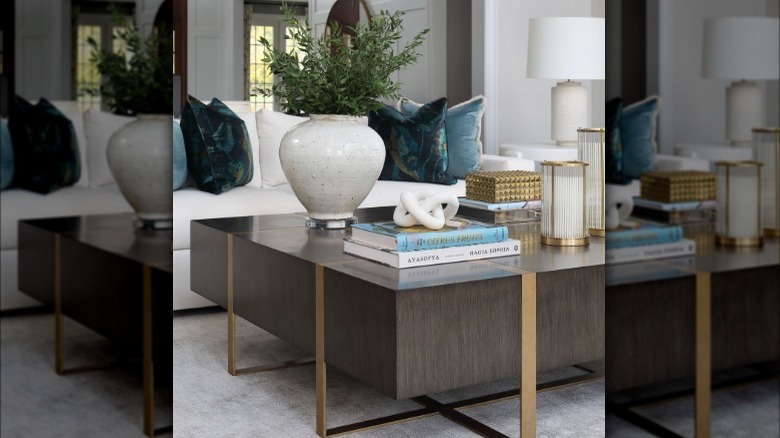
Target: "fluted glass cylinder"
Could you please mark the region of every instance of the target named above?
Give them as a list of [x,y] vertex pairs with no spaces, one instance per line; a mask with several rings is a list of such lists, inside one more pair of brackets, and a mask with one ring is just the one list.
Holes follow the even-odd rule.
[[602,128],[579,128],[578,133],[578,160],[587,163],[586,172],[587,189],[586,194],[587,221],[590,235],[605,237],[605,153],[604,144],[606,131]]
[[754,158],[763,165],[761,171],[761,217],[764,237],[780,237],[780,128],[753,128],[753,140]]
[[763,242],[761,234],[761,214],[760,210],[761,188],[760,184],[761,170],[761,163],[754,161],[737,161],[733,162],[716,162],[716,200],[717,204],[716,227],[716,242],[721,245],[732,246],[760,246]]
[[589,164],[578,161],[563,161],[559,162],[543,161],[542,166],[542,207],[541,240],[542,244],[557,246],[583,246],[589,244],[586,192],[587,185],[586,178],[586,169]]

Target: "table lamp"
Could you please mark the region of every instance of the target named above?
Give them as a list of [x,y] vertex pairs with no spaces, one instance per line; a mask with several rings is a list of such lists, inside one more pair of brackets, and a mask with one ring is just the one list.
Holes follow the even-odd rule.
[[730,79],[735,81],[726,90],[726,136],[733,146],[749,147],[752,139],[751,128],[765,126],[765,115],[761,88],[753,81],[777,79],[780,77],[780,50],[778,42],[780,38],[780,19],[771,17],[723,17],[706,19],[704,23],[702,63],[701,72],[703,78]]
[[527,61],[527,77],[565,80],[552,88],[552,118],[551,129],[552,139],[560,146],[575,146],[577,142],[577,128],[589,126],[587,89],[577,80],[605,79],[605,22],[604,18],[582,17],[546,17],[531,19],[529,23],[529,35]]

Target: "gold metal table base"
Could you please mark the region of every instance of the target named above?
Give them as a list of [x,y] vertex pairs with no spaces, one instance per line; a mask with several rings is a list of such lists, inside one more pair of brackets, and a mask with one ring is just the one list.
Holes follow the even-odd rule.
[[227,295],[228,337],[228,373],[234,376],[271,371],[304,365],[314,364],[314,358],[306,358],[280,362],[271,364],[241,368],[236,367],[237,362],[236,345],[236,316],[234,312],[234,272],[233,249],[233,235],[229,233],[227,235]]
[[[428,396],[421,396],[410,399],[424,408],[326,429],[326,436],[336,436],[374,429],[433,416],[440,415],[464,427],[481,436],[488,437],[505,437],[507,436],[459,411],[492,403],[518,398],[520,393],[519,388],[444,404],[435,400]],[[588,372],[586,374],[544,383],[536,385],[535,393],[539,393],[554,390],[598,380],[604,378],[604,374],[599,371],[594,371],[581,366],[576,367]]]
[[[152,272],[150,266],[144,264],[142,268],[142,325],[143,329],[142,338],[142,358],[144,402],[143,413],[143,431],[146,436],[152,437],[156,434],[172,431],[172,426],[167,426],[160,428],[154,428],[154,367],[152,351],[153,343],[152,292]],[[60,234],[54,234],[54,260],[55,342],[55,370],[58,375],[68,375],[112,368],[124,363],[120,361],[113,361],[105,364],[84,366],[68,369],[64,368],[64,315],[62,309],[62,238]]]

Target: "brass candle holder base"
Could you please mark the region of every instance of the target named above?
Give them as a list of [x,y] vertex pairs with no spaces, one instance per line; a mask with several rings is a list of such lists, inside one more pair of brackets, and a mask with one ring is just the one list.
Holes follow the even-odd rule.
[[581,238],[557,238],[545,236],[541,236],[541,243],[545,245],[552,246],[557,246],[561,247],[570,246],[587,246],[589,243],[589,238],[588,236]]
[[722,236],[716,236],[716,244],[723,246],[738,247],[755,247],[763,245],[763,237],[747,238],[733,238]]

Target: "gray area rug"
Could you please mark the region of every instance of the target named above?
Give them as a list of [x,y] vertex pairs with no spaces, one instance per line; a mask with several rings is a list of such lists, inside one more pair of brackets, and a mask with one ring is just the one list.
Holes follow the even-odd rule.
[[[313,365],[234,377],[227,374],[227,329],[226,312],[174,316],[174,420],[176,436],[191,437],[221,436],[228,437],[313,437],[315,425],[315,378]],[[541,437],[604,437],[604,380],[592,382],[542,393],[537,398],[537,435]],[[332,427],[417,409],[419,405],[409,400],[395,400],[330,367],[327,385],[328,426]],[[302,352],[240,318],[237,324],[237,355],[239,368],[301,358]],[[439,415],[427,418],[349,435],[356,437],[472,437],[477,435]],[[509,436],[519,436],[519,407],[517,398],[462,410],[466,414]],[[518,378],[430,395],[441,403],[517,388]],[[576,368],[565,368],[540,374],[539,382],[555,380],[584,373]]]
[[[0,406],[0,435],[4,438],[26,438],[49,437],[75,438],[96,437],[137,438],[143,437],[143,400],[142,375],[138,366],[123,366],[77,374],[61,376],[56,374],[54,364],[54,314],[0,317]],[[65,368],[107,363],[119,356],[108,341],[82,326],[66,318],[64,326],[65,340]],[[172,403],[170,390],[165,393],[157,391],[155,417],[157,427],[170,426],[172,419]]]

